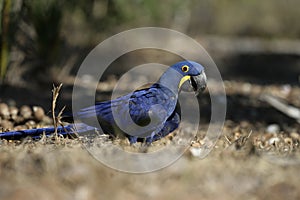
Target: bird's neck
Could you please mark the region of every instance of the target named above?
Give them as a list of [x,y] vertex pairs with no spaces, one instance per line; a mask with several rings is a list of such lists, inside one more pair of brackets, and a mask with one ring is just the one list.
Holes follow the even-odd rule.
[[157,83],[169,89],[170,90],[177,96],[179,92],[179,84],[182,77],[182,75],[175,70],[171,69],[171,70],[169,69],[161,76]]

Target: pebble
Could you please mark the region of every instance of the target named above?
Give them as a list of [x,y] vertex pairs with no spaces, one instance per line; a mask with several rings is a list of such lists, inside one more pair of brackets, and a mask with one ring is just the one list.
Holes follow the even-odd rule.
[[33,112],[34,118],[38,121],[42,121],[45,116],[45,113],[43,108],[39,106],[34,106],[33,108]]
[[28,119],[32,117],[32,111],[30,107],[25,105],[21,107],[20,110],[20,114],[24,119]]
[[30,121],[27,121],[25,125],[27,126],[27,129],[32,129],[36,126],[36,122],[32,120],[28,120]]
[[13,119],[16,124],[19,124],[24,122],[24,118],[18,115]]
[[9,111],[11,119],[15,120],[17,118],[18,114],[19,111],[17,107],[13,106],[11,106],[10,108],[9,106]]
[[293,141],[292,138],[284,138],[284,142],[289,145],[293,145]]
[[5,120],[1,120],[1,122],[0,127],[5,130],[11,130],[13,127],[13,123],[11,121],[4,119]]
[[14,129],[15,131],[26,130],[27,128],[27,126],[23,125],[17,125],[19,126],[15,126]]
[[285,86],[284,84],[281,88],[281,91],[280,91],[286,98],[291,92],[291,88],[292,90],[291,85],[287,84]]
[[0,103],[0,116],[4,119],[9,119],[10,118],[10,114],[8,105],[4,103]]
[[274,145],[280,141],[281,140],[277,137],[273,137],[269,139],[268,142],[271,146],[272,145],[274,144]]
[[299,140],[300,142],[300,137],[299,133],[293,132],[291,133],[290,134],[291,138],[295,140]]
[[272,133],[275,134],[280,132],[280,128],[278,124],[273,124],[269,125],[266,129],[267,134],[268,133]]
[[245,94],[249,94],[251,92],[252,86],[250,83],[244,83],[242,86],[242,90]]
[[197,157],[201,157],[202,152],[202,148],[192,147],[191,146],[189,150],[192,155],[192,156]]
[[243,121],[245,120],[241,121],[240,125],[241,127],[242,128],[246,128],[250,126],[249,122],[247,121]]

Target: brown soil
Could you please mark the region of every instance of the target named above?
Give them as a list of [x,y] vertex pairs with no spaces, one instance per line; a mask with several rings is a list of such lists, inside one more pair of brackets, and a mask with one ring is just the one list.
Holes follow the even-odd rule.
[[[209,98],[207,92],[201,97],[200,102],[205,114],[201,115],[203,119],[200,133],[191,143],[190,147],[181,158],[172,165],[158,171],[144,174],[133,174],[120,172],[107,167],[92,157],[83,146],[81,139],[51,138],[34,141],[28,139],[21,141],[0,141],[0,199],[7,199],[139,199],[258,199],[300,199],[299,187],[300,181],[298,175],[300,160],[299,146],[300,138],[300,124],[295,120],[276,110],[268,104],[260,100],[260,94],[267,93],[284,99],[289,103],[300,108],[300,89],[294,86],[286,85],[270,85],[264,86],[243,82],[225,81],[227,97],[227,114],[223,132],[210,154],[202,160],[197,157],[197,151],[204,145],[203,136],[209,121]],[[37,127],[51,125],[51,120],[37,107],[28,109],[28,107],[14,107],[8,106],[8,113],[1,111],[1,127],[6,130]],[[108,139],[99,141],[112,142],[127,150],[140,151],[142,143],[131,147],[126,139]],[[177,131],[172,135],[159,141],[154,142],[149,148],[149,150],[174,143],[180,132]],[[18,110],[17,114],[12,114],[14,108]],[[2,108],[7,104],[1,103]]]

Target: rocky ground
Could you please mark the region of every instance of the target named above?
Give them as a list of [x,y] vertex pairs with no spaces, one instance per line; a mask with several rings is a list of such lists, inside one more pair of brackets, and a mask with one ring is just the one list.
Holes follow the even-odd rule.
[[[201,114],[201,131],[193,138],[184,154],[174,164],[154,172],[143,174],[135,174],[120,172],[104,165],[87,152],[82,138],[43,138],[37,141],[26,139],[19,141],[0,140],[0,199],[36,199],[40,198],[55,199],[123,199],[127,198],[134,199],[181,199],[185,198],[192,199],[300,199],[298,170],[300,162],[299,144],[300,140],[300,124],[294,119],[288,117],[286,113],[280,112],[263,99],[262,95],[268,94],[285,100],[286,104],[300,107],[300,88],[290,85],[261,85],[244,82],[225,81],[225,85],[227,97],[227,114],[222,134],[217,141],[210,154],[203,159],[199,159],[199,153],[207,141],[204,138],[205,132],[209,124],[209,114]],[[38,106],[30,106],[24,105],[20,107],[13,106],[3,101],[0,105],[0,120],[1,132],[47,126],[52,124],[51,117],[47,116],[48,111]],[[155,151],[166,146],[176,145],[181,132],[186,131],[186,125],[182,124],[181,128],[170,136],[154,143],[148,147],[140,143],[131,147],[126,139],[113,139],[107,138],[97,141],[121,146],[123,150],[143,152]],[[209,97],[207,91],[200,99],[201,110],[205,113],[209,110]]]

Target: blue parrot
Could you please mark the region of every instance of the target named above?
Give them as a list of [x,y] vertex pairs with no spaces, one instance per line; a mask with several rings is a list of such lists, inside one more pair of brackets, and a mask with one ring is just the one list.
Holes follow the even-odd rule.
[[[193,61],[181,61],[169,67],[162,75],[159,80],[148,88],[135,91],[131,93],[109,101],[102,102],[98,102],[94,105],[77,111],[73,115],[76,119],[80,119],[81,123],[71,124],[58,128],[58,133],[63,135],[67,134],[71,134],[75,132],[79,133],[98,129],[99,125],[105,134],[114,135],[124,135],[129,139],[130,143],[135,143],[140,139],[150,143],[167,135],[177,129],[181,120],[180,106],[178,102],[178,96],[181,90],[192,91],[197,95],[206,88],[206,77],[203,66]],[[54,128],[39,128],[20,131],[15,131],[0,133],[0,138],[21,138],[25,136],[38,137],[44,133],[47,135],[54,133]],[[96,115],[97,121],[93,120]]]

